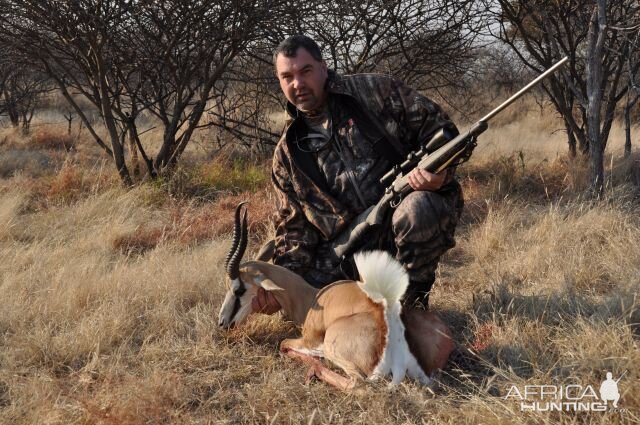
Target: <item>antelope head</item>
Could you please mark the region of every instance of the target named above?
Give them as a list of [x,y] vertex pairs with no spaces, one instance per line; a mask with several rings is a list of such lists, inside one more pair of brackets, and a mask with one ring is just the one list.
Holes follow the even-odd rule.
[[235,211],[235,221],[231,248],[225,260],[225,267],[226,273],[225,282],[227,290],[219,315],[219,325],[226,328],[230,328],[243,322],[252,312],[251,301],[256,294],[259,286],[251,280],[243,281],[240,270],[240,263],[247,246],[248,233],[247,224],[247,212],[246,207],[242,213],[242,222],[240,217],[242,208],[246,202],[242,202],[237,207]]
[[225,282],[227,290],[219,315],[219,325],[227,329],[243,323],[253,312],[252,301],[260,288],[272,294],[281,306],[282,312],[286,317],[301,325],[304,321],[307,313],[313,302],[318,290],[310,285],[301,277],[292,271],[269,262],[273,256],[275,247],[275,241],[271,240],[264,244],[256,259],[240,264],[244,253],[247,247],[248,232],[246,208],[242,213],[243,202],[237,206],[235,213],[235,220],[232,245],[225,261],[225,267],[226,273]]

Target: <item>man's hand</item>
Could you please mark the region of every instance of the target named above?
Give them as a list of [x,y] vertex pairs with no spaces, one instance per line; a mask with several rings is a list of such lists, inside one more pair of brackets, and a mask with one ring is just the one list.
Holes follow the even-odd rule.
[[258,294],[252,298],[252,309],[254,313],[261,313],[271,315],[277,312],[282,308],[272,293],[267,291],[262,288],[258,288]]
[[447,173],[446,169],[436,174],[415,167],[407,176],[408,183],[411,188],[417,191],[435,191],[441,188],[445,180]]

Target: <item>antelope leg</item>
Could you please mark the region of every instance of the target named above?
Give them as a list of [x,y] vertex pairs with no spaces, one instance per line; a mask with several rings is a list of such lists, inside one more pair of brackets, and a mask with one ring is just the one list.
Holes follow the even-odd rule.
[[305,383],[308,383],[314,376],[328,384],[333,386],[343,391],[351,390],[355,385],[355,380],[344,377],[324,366],[318,358],[292,350],[284,350],[283,354],[307,364],[311,366],[310,367],[307,373]]

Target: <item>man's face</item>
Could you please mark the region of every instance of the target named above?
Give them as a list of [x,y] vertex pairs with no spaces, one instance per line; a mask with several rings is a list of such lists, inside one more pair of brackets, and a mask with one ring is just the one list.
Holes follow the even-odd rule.
[[327,67],[324,61],[316,61],[306,49],[302,48],[298,48],[295,57],[287,57],[283,54],[279,54],[276,59],[276,71],[280,86],[288,101],[297,107],[302,112],[316,111],[322,107],[326,99],[325,84],[327,77]]

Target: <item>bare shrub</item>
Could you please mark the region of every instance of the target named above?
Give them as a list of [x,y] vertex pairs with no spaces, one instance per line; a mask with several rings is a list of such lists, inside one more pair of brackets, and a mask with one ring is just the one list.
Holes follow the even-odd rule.
[[77,139],[65,132],[54,129],[46,128],[36,130],[30,138],[32,146],[37,149],[46,149],[72,151],[76,148]]
[[74,203],[88,197],[108,190],[112,188],[117,179],[114,173],[101,170],[83,168],[71,158],[67,158],[56,173],[52,175],[46,175],[28,180],[26,183],[31,193],[30,205],[34,208],[48,208],[53,205]]

